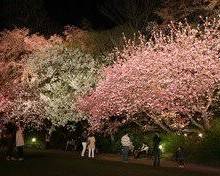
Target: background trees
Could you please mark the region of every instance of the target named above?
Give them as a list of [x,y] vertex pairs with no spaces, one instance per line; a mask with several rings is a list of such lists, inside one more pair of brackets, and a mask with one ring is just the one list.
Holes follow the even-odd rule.
[[115,0],[111,1],[105,0],[100,7],[102,13],[107,17],[114,23],[118,25],[127,24],[127,27],[134,32],[137,32],[137,30],[146,30],[143,28],[146,28],[147,24],[150,20],[149,19],[151,15],[152,17],[153,12],[159,7],[162,2],[163,1],[158,0],[152,1],[154,2],[147,0]]

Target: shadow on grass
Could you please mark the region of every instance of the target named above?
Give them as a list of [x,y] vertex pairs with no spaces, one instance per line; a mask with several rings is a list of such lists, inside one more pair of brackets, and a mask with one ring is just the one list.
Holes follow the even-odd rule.
[[[67,153],[52,151],[47,151],[39,152],[33,151],[27,153],[26,160],[21,162],[17,161],[0,161],[0,175],[3,176],[207,176],[207,174],[177,169],[178,168],[154,168],[154,167],[137,164],[127,163],[127,164],[117,161],[105,161],[99,160],[81,159],[75,154]],[[218,175],[212,174],[208,174],[210,176],[216,176]]]

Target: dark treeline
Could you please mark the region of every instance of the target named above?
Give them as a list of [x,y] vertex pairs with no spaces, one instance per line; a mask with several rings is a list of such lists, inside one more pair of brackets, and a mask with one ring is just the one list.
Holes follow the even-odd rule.
[[109,20],[104,17],[98,9],[98,0],[73,0],[56,0],[58,1],[50,0],[1,0],[0,5],[0,18],[1,30],[5,28],[22,27],[26,27],[30,29],[34,32],[38,32],[46,34],[61,32],[63,30],[63,26],[68,25],[82,26],[83,25],[95,28],[110,28],[113,24]]
[[[152,4],[152,1],[146,0],[79,0],[36,0],[1,0],[0,5],[0,18],[1,30],[5,28],[24,27],[28,28],[32,30],[32,32],[39,32],[45,34],[59,33],[63,31],[63,26],[68,25],[74,25],[83,28],[88,28],[97,30],[100,29],[107,29],[115,26],[122,23],[130,20],[130,18],[137,17],[137,8],[141,8],[141,13],[145,10],[149,16],[153,9],[159,6],[161,0],[155,0]],[[132,6],[135,9],[131,9]]]
[[149,22],[155,22],[160,25],[162,23],[172,20],[182,20],[186,18],[191,22],[198,22],[200,16],[211,16],[219,14],[220,2],[216,0],[183,0],[181,1],[171,0],[100,0],[0,0],[0,31],[6,28],[10,29],[15,27],[24,27],[28,28],[33,32],[38,32],[42,34],[49,35],[56,33],[60,33],[63,31],[63,27],[67,25],[73,25],[88,30],[99,30],[108,29],[120,25],[125,24],[133,29],[142,31],[146,27]]

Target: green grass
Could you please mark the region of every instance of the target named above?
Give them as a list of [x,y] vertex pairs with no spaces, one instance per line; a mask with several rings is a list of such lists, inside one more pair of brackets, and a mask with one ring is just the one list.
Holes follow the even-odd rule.
[[[0,160],[0,176],[207,176],[207,172],[205,173],[191,172],[175,168],[156,168],[148,166],[138,164],[134,164],[118,162],[97,160],[81,159],[76,156],[69,153],[57,152],[31,152],[27,154],[25,161],[20,162],[18,161],[8,161]],[[208,174],[210,176],[214,176],[217,174]]]

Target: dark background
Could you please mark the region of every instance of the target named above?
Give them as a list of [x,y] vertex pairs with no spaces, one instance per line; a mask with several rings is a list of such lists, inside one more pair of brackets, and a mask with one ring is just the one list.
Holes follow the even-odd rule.
[[80,25],[81,20],[85,19],[85,18],[91,23],[94,28],[98,28],[109,27],[112,25],[110,21],[100,12],[99,8],[102,4],[103,0],[61,0],[63,1],[44,0],[46,9],[49,14],[49,16],[53,18],[54,20],[58,21],[63,24],[69,24]]
[[[63,27],[67,25],[72,25],[92,30],[102,30],[111,28],[119,24],[114,21],[105,15],[102,10],[101,10],[103,6],[110,5],[110,10],[111,12],[117,9],[119,13],[124,10],[124,4],[129,1],[133,2],[132,0],[0,0],[0,31],[6,28],[9,29],[16,27],[25,27],[31,30],[31,32],[37,32],[49,35],[55,33],[60,33],[63,31]],[[160,7],[158,6],[164,0],[142,0],[148,2],[148,4],[146,7],[146,12],[151,12],[152,9]],[[138,2],[140,1],[133,1]],[[122,21],[125,22],[126,20]]]
[[34,32],[47,33],[55,33],[59,32],[63,30],[63,26],[68,25],[73,25],[81,27],[85,23],[95,30],[102,29],[110,28],[115,25],[101,13],[99,9],[100,5],[102,5],[103,0],[0,0],[0,29],[17,27],[26,27],[30,29]]
[[[109,29],[117,25],[128,22],[128,18],[130,22],[140,19],[139,24],[143,26],[135,26],[138,30],[142,30],[142,27],[151,21],[156,21],[159,25],[164,21],[170,21],[169,17],[171,16],[173,20],[181,21],[186,19],[190,22],[198,23],[200,20],[199,16],[210,16],[215,15],[215,10],[217,14],[220,6],[216,5],[215,9],[206,10],[208,5],[202,1],[192,0],[185,0],[181,1],[175,0],[0,0],[0,31],[4,29],[13,29],[15,26],[20,28],[24,27],[28,28],[32,32],[38,32],[42,34],[49,35],[56,33],[62,33],[65,25],[72,25],[89,30],[100,30]],[[132,3],[140,4],[136,9],[140,13],[138,17],[127,11],[127,14],[119,14],[127,8],[125,7],[130,1],[130,7],[134,7]],[[106,5],[110,7],[109,10],[116,20],[112,20],[112,16],[109,16],[103,13],[103,9]],[[169,14],[158,15],[154,13],[155,9],[159,10],[165,7]],[[141,18],[142,12],[147,14],[146,18]],[[148,3],[143,7],[140,2]]]

